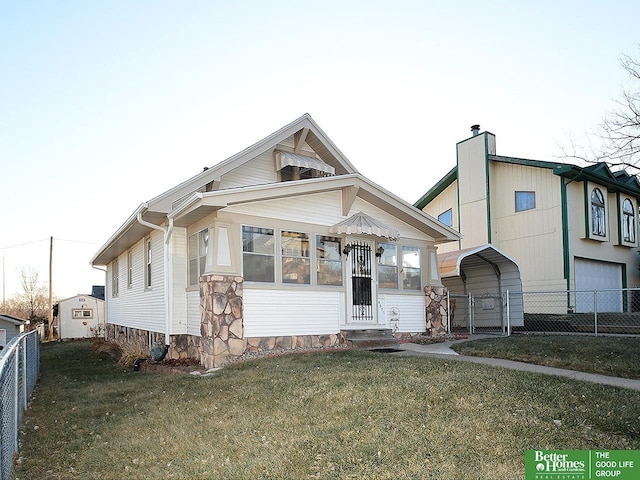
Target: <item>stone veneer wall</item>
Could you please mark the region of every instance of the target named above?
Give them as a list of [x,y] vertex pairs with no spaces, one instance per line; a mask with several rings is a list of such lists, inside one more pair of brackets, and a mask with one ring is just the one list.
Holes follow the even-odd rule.
[[247,342],[244,336],[243,313],[243,278],[239,276],[211,274],[200,276],[201,343],[199,347],[199,361],[207,368],[215,367],[225,363],[234,357],[242,355],[246,348]]
[[448,310],[447,301],[447,296],[448,288],[441,286],[427,286],[423,288],[425,293],[426,323],[427,332],[432,336],[443,335],[447,333],[447,314]]

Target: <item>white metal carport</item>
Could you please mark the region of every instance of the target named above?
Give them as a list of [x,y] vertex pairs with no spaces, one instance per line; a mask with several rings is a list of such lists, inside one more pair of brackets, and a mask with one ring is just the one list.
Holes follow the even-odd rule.
[[[438,254],[438,260],[442,281],[452,295],[470,295],[474,326],[490,328],[507,325],[514,326],[524,326],[522,283],[518,263],[489,244],[478,247]],[[461,314],[469,316],[466,306],[453,303],[454,315],[454,327],[456,317],[461,321]],[[507,291],[510,297],[507,302]]]

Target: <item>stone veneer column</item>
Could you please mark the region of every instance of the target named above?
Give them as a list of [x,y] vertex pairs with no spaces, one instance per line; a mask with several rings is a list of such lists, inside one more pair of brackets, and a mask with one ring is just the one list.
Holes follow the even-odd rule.
[[212,274],[200,276],[201,344],[199,348],[200,362],[207,368],[217,367],[229,360],[229,357],[242,355],[246,348],[247,342],[244,336],[243,313],[243,278],[238,276]]
[[434,336],[447,334],[447,315],[448,311],[447,300],[447,295],[448,289],[443,286],[425,286],[424,291],[426,296],[425,300],[426,312],[426,327],[429,334]]

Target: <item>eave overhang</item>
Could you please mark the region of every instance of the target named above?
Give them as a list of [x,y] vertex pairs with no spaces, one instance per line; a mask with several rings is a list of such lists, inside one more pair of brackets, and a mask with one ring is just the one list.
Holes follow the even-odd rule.
[[196,193],[186,199],[169,214],[169,218],[173,218],[175,226],[187,226],[202,218],[228,206],[334,191],[341,191],[343,200],[356,196],[381,209],[429,236],[435,244],[457,240],[461,237],[458,232],[450,228],[374,183],[359,174],[353,174],[302,180],[275,184],[267,184],[227,189],[219,191]]

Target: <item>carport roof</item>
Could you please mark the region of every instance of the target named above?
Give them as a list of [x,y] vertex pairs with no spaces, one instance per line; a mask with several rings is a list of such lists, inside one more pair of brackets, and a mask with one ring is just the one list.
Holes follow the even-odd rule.
[[479,247],[477,247],[438,254],[438,262],[440,270],[441,278],[447,278],[461,276],[461,264],[464,259],[466,267],[482,266],[488,264],[498,265],[506,263],[511,263],[519,270],[517,262],[498,250],[490,244],[486,244]]

